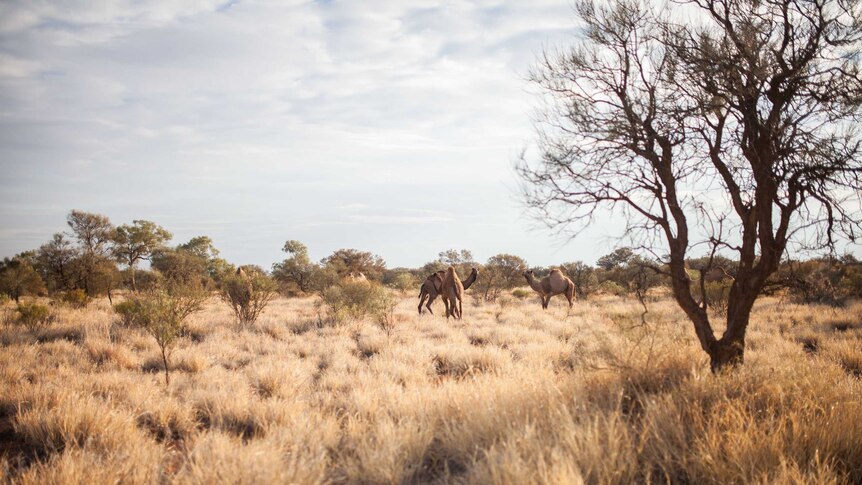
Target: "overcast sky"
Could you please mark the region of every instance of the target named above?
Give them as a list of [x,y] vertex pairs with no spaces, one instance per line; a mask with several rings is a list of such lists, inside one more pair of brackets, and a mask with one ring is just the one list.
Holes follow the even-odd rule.
[[614,248],[622,228],[604,219],[572,242],[556,236],[523,214],[513,167],[521,151],[534,145],[532,116],[538,101],[524,77],[541,50],[569,44],[575,39],[575,15],[568,0],[271,2],[190,0],[162,1],[0,1],[0,257],[37,247],[65,227],[65,216],[72,208],[108,215],[116,225],[147,218],[174,232],[174,245],[198,235],[209,235],[230,262],[268,266],[286,256],[279,251],[286,239],[299,239],[317,260],[340,248],[356,248],[381,254],[390,266],[419,266],[447,248],[471,249],[479,262],[501,252],[520,255],[536,266],[578,260],[591,263]]
[[523,215],[512,165],[534,137],[531,119],[536,100],[524,78],[537,53],[573,39],[574,13],[566,0],[524,1],[303,2],[211,1],[44,2],[27,0],[0,3],[0,140],[2,207],[0,214],[0,256],[37,247],[65,227],[65,216],[72,208],[105,214],[116,224],[147,218],[173,231],[176,244],[197,235],[210,235],[228,260],[265,266],[283,258],[280,248],[288,238],[305,242],[316,260],[343,246],[378,252],[392,266],[419,266],[447,248],[469,248],[480,261],[499,252],[516,253],[538,266],[576,259],[591,261],[613,248],[610,227],[567,244]]

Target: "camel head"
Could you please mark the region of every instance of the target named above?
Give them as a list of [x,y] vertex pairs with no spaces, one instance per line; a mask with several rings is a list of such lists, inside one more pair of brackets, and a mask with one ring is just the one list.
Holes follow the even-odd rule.
[[532,280],[534,276],[534,272],[532,269],[524,272],[523,275],[526,279],[528,282]]

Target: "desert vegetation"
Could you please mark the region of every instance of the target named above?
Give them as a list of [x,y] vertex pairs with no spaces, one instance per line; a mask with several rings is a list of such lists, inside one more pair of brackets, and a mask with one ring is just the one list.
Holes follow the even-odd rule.
[[842,307],[795,303],[786,296],[761,297],[753,312],[747,364],[733,372],[712,374],[688,323],[663,288],[651,293],[646,324],[641,323],[641,306],[636,298],[599,294],[577,300],[570,311],[565,300],[553,300],[544,313],[536,302],[504,295],[494,303],[467,291],[463,321],[416,313],[414,296],[396,297],[390,326],[381,325],[378,314],[345,314],[339,319],[319,319],[316,297],[277,298],[254,323],[238,327],[234,312],[216,297],[209,298],[201,311],[189,314],[172,344],[170,386],[159,377],[165,366],[161,346],[148,325],[129,325],[102,296],[82,310],[59,305],[50,324],[31,327],[8,320],[0,331],[2,478],[10,483],[156,482],[429,483],[629,483],[633,482],[760,483],[850,483],[862,480],[862,327],[860,302]]

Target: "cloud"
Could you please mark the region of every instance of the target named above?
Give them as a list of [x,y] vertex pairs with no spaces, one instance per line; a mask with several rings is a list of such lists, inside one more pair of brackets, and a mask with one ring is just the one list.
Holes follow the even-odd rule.
[[[262,264],[277,257],[284,238],[301,238],[311,247],[349,246],[363,242],[399,264],[420,263],[400,245],[428,246],[429,255],[455,243],[430,235],[443,225],[477,253],[507,250],[542,259],[542,249],[518,222],[520,211],[509,189],[512,161],[533,136],[529,115],[534,99],[527,93],[523,75],[542,47],[565,41],[573,25],[568,2],[462,1],[288,2],[203,0],[187,2],[124,1],[80,2],[5,2],[0,5],[0,161],[4,174],[0,203],[26,205],[43,221],[63,223],[65,212],[74,207],[108,214],[117,223],[148,217],[185,236],[196,230],[213,230],[225,254]],[[0,236],[0,250],[7,254],[32,243],[7,232]],[[513,227],[506,235],[471,230],[477,222]],[[378,241],[360,231],[364,225],[386,226],[392,233]],[[0,224],[28,231],[28,220],[2,213]],[[269,235],[258,246],[242,243],[255,230]],[[345,222],[358,229],[329,226],[314,221]]]

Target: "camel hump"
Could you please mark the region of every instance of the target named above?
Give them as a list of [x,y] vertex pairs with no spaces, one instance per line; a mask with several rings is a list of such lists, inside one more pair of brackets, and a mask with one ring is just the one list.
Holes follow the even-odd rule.
[[456,274],[456,272],[454,266],[449,266],[446,271],[447,271],[448,274],[452,275]]

